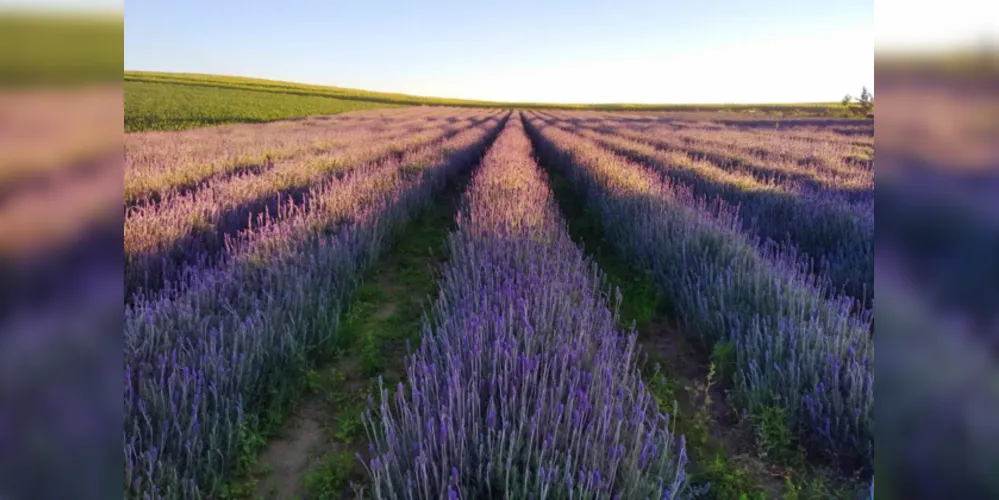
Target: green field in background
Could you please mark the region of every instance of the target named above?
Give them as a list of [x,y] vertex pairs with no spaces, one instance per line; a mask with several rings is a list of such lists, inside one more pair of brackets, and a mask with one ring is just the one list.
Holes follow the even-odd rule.
[[332,114],[361,109],[394,106],[394,104],[340,99],[318,95],[289,94],[230,88],[133,81],[126,80],[124,84],[124,131],[129,132],[147,130],[176,130],[243,122],[265,122],[288,118],[325,114]]
[[125,89],[125,131],[170,130],[238,122],[259,122],[294,117],[387,106],[441,105],[471,107],[494,107],[528,109],[567,109],[621,111],[728,111],[744,113],[767,113],[788,116],[826,116],[843,114],[843,107],[837,103],[745,105],[733,104],[572,104],[486,101],[417,96],[239,77],[212,75],[126,71],[124,75]]

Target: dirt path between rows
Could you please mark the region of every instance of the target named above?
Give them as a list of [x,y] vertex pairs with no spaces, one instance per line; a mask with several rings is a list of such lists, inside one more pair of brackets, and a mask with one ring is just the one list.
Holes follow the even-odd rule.
[[436,289],[436,275],[446,256],[445,243],[452,226],[457,205],[469,177],[466,173],[446,188],[433,205],[412,221],[365,279],[349,312],[345,315],[343,329],[353,343],[338,358],[316,369],[308,393],[298,410],[281,433],[266,446],[254,468],[255,499],[334,498],[354,498],[354,485],[362,486],[366,478],[362,464],[355,457],[355,453],[367,455],[367,439],[359,417],[368,394],[376,391],[379,376],[389,388],[402,381],[405,371],[402,363],[407,339],[417,347],[425,308]]

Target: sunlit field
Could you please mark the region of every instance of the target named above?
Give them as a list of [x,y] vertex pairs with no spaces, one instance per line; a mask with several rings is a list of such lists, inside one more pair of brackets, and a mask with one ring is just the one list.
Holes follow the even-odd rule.
[[[870,119],[823,116],[795,117],[744,111],[612,111],[422,106],[349,111],[269,122],[126,134],[124,191],[125,493],[130,497],[327,498],[355,492],[369,497],[472,498],[547,496],[561,498],[688,498],[854,497],[868,495],[873,469],[873,326],[874,128]],[[133,90],[126,81],[126,125]]]

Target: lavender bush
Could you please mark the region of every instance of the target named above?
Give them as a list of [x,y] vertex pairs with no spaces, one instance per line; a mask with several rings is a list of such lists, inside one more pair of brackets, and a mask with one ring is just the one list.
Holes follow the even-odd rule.
[[371,135],[391,134],[449,123],[448,119],[470,117],[473,113],[451,109],[437,109],[433,110],[400,108],[371,110],[360,112],[257,124],[240,124],[175,132],[144,132],[124,134],[126,163],[124,178],[125,206],[130,207],[149,202],[156,202],[172,191],[194,188],[207,181],[249,171],[261,171],[279,161],[336,151],[359,140],[371,140]]
[[677,441],[669,427],[669,416],[662,414],[638,375],[636,335],[615,330],[615,316],[605,303],[603,275],[572,242],[542,175],[530,156],[531,146],[518,120],[512,120],[485,157],[467,193],[458,218],[458,229],[449,239],[450,260],[444,269],[438,297],[424,324],[422,346],[406,360],[409,389],[400,385],[393,395],[383,388],[379,404],[372,402],[364,418],[372,455],[366,463],[375,498],[684,498],[690,493],[684,470],[686,459],[682,437]]
[[[400,154],[423,146],[438,143],[460,132],[464,127],[447,125],[438,129],[422,130],[418,133],[404,132],[389,138],[374,136],[365,139],[359,138],[350,146],[328,154],[315,154],[282,162],[259,174],[250,173],[213,180],[195,191],[169,194],[158,203],[134,208],[127,215],[124,228],[126,298],[142,289],[156,290],[177,279],[186,267],[214,265],[219,258],[224,258],[227,239],[242,230],[254,226],[258,215],[273,216],[284,203],[300,204],[310,189],[332,177],[342,177],[353,170],[372,164],[393,164]],[[482,117],[471,126],[481,125]]]
[[[695,117],[677,113],[641,118],[611,113],[589,113],[591,120],[580,120],[581,113],[561,112],[549,116],[598,130],[613,130],[619,135],[714,161],[727,166],[736,166],[763,178],[777,177],[795,180],[820,190],[831,189],[849,193],[848,187],[871,187],[873,171],[873,127],[870,121],[834,120],[785,120],[781,128],[778,121],[754,120],[747,115],[728,115],[713,113]],[[860,197],[869,199],[870,193],[857,192]]]
[[838,463],[847,469],[862,468],[869,473],[873,467],[873,343],[869,334],[871,319],[868,313],[859,318],[851,313],[851,299],[828,297],[828,291],[805,272],[797,256],[791,251],[757,243],[741,232],[731,207],[710,204],[693,196],[689,189],[678,186],[583,139],[533,119],[527,128],[543,160],[564,172],[582,194],[612,243],[638,267],[650,270],[661,292],[674,306],[686,331],[696,334],[709,346],[724,341],[735,347],[737,370],[735,382],[739,400],[751,417],[772,408],[785,408],[788,426],[808,449]]
[[655,169],[675,182],[689,186],[696,195],[710,198],[719,197],[731,205],[738,206],[743,229],[766,238],[793,244],[801,251],[814,259],[816,272],[830,279],[834,287],[870,306],[873,295],[874,270],[873,259],[874,221],[873,178],[865,192],[872,197],[866,201],[850,202],[833,188],[809,189],[800,187],[784,176],[761,180],[750,173],[720,166],[682,151],[665,150],[645,141],[651,140],[641,134],[637,140],[580,128],[573,128],[559,122],[549,121],[568,131],[577,133],[616,153]]
[[405,155],[392,169],[382,168],[332,180],[314,193],[309,203],[234,240],[231,260],[224,265],[187,274],[175,293],[155,295],[139,294],[124,312],[125,363],[123,456],[125,465],[124,490],[125,498],[191,498],[218,497],[223,474],[232,468],[261,421],[270,418],[269,409],[293,396],[296,381],[315,357],[337,346],[339,314],[362,275],[394,233],[459,171],[472,167],[502,126],[496,120]]

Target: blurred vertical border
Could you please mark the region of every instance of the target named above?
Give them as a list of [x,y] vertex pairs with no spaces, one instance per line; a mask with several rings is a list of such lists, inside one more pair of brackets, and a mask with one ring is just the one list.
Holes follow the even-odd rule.
[[123,222],[123,108],[122,77],[124,20],[122,9],[112,12],[69,11],[61,7],[16,9],[0,4],[0,499],[39,499],[114,498],[123,479],[120,444],[123,407],[120,399],[123,347],[118,323],[122,309],[122,249],[116,235]]
[[876,365],[876,496],[885,499],[999,499],[999,55],[994,44],[982,42],[979,46],[918,52],[878,52],[875,59],[876,113],[876,233],[875,254],[877,301],[875,308],[878,358]]
[[109,83],[121,82],[123,77],[123,50],[124,22],[123,13],[101,12],[66,13],[3,9],[0,3],[0,86],[9,87],[67,86],[76,84]]

